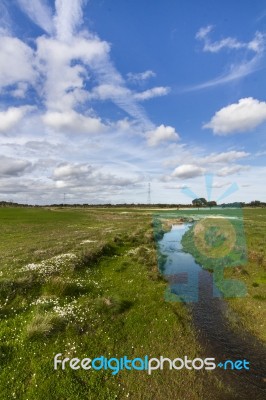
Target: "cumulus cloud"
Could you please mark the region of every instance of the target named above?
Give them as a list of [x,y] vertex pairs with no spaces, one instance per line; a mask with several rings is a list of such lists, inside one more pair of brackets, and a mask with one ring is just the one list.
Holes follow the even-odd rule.
[[83,16],[82,11],[83,0],[77,0],[71,3],[60,0],[56,0],[56,14],[54,19],[56,30],[56,38],[38,39],[38,45],[43,47],[38,49],[43,60],[40,64],[48,66],[45,71],[46,79],[46,86],[47,108],[55,110],[64,110],[75,107],[79,103],[84,101],[90,97],[89,93],[83,88],[88,80],[88,72],[93,73],[95,81],[98,82],[99,88],[94,90],[91,97],[99,95],[99,99],[107,98],[106,90],[112,86],[112,93],[108,93],[109,97],[116,105],[145,126],[152,126],[144,111],[138,104],[133,95],[126,87],[124,79],[111,62],[109,54],[110,48],[109,44],[86,30],[80,31]]
[[[112,64],[109,54],[110,49],[110,45],[96,36],[85,30],[81,32],[79,28],[82,21],[82,1],[75,1],[75,7],[58,0],[56,4],[57,13],[55,18],[56,30],[56,37],[39,37],[37,40],[37,58],[40,72],[43,78],[44,86],[43,90],[46,106],[51,111],[66,111],[72,109],[85,102],[91,99],[104,100],[110,100],[140,123],[147,127],[151,127],[152,124],[139,104],[134,97],[134,93],[127,88],[124,80],[121,75]],[[89,92],[86,88],[86,84],[92,76],[95,82],[99,83]]]
[[26,172],[32,165],[29,161],[20,159],[16,159],[8,157],[1,155],[0,172],[0,176],[6,176],[10,177],[15,176],[19,176]]
[[10,107],[6,110],[4,111],[0,111],[0,133],[5,133],[16,126],[23,118],[27,112],[28,112],[34,107],[28,106],[22,106],[20,107]]
[[49,127],[59,131],[65,131],[75,133],[75,132],[82,133],[97,133],[105,131],[105,126],[100,119],[96,118],[90,117],[85,116],[74,111],[67,111],[65,112],[48,112],[44,115],[42,117],[43,122]]
[[148,144],[150,146],[155,146],[161,143],[161,142],[170,141],[175,141],[179,139],[179,134],[174,130],[176,129],[170,126],[166,126],[162,124],[155,129],[146,133]]
[[266,121],[266,102],[260,101],[251,97],[247,98],[241,98],[238,102],[225,107],[215,113],[211,120],[207,124],[203,125],[203,128],[209,128],[213,130],[214,134],[219,135],[225,135],[236,132],[242,132],[249,131],[255,128],[262,123]]
[[[62,42],[56,39],[48,38],[43,36],[37,39],[37,55],[39,63],[39,69],[44,78],[43,90],[46,101],[47,108],[53,110],[62,111],[72,109],[87,99],[87,94],[83,87],[87,78],[87,71],[85,67],[96,61],[97,57],[102,57],[108,50],[109,46],[106,42],[102,41],[95,37],[88,38],[74,37],[71,44]],[[71,65],[73,60],[80,61]]]
[[134,98],[138,100],[147,100],[155,97],[167,95],[170,91],[170,88],[168,87],[154,87],[154,88],[146,90],[146,91],[134,94]]
[[173,171],[172,176],[184,179],[188,179],[196,177],[201,175],[204,173],[205,169],[196,165],[190,164],[184,164],[179,166]]
[[[110,100],[121,109],[131,116],[145,130],[152,129],[154,125],[147,116],[139,101],[166,94],[170,89],[161,87],[151,89],[139,94],[127,88],[125,80],[115,67],[110,58],[110,47],[108,43],[86,29],[82,30],[83,16],[82,6],[86,3],[82,0],[76,0],[70,3],[62,0],[55,0],[55,14],[47,0],[30,2],[23,0],[18,0],[18,4],[24,13],[35,23],[49,34],[40,36],[35,40],[34,49],[15,37],[2,36],[0,43],[0,50],[3,57],[0,67],[0,86],[7,86],[9,94],[17,98],[23,98],[30,85],[35,89],[40,101],[44,104],[48,112],[67,112],[80,110],[80,106],[90,100]],[[133,80],[143,81],[155,75],[153,71],[148,70],[134,76],[130,75]],[[88,82],[90,86],[97,85],[88,90]],[[10,88],[10,85],[17,85],[14,87]]]
[[15,84],[19,82],[24,81],[33,83],[36,77],[36,73],[33,67],[34,63],[34,52],[30,47],[20,40],[16,38],[7,36],[0,36],[0,52],[1,56],[0,71],[0,89],[6,86]]

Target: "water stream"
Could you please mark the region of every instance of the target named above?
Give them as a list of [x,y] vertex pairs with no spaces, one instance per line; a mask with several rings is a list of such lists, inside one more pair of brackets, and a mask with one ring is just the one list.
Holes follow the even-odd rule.
[[259,400],[266,399],[266,367],[265,362],[266,350],[264,345],[246,331],[233,329],[227,318],[228,313],[232,312],[229,307],[228,303],[224,300],[222,295],[214,283],[212,273],[203,269],[200,265],[196,263],[192,255],[183,251],[181,241],[183,235],[190,228],[191,224],[182,224],[178,225],[173,225],[171,231],[164,234],[163,238],[159,242],[160,252],[168,257],[167,258],[163,271],[168,281],[172,293],[176,294],[180,300],[184,302],[191,311],[196,332],[205,352],[204,356],[209,357],[214,357],[217,364],[228,359],[234,360],[245,359],[250,362],[250,370],[225,370],[218,368],[216,370],[224,381],[234,389],[235,393],[234,399],[250,399]]

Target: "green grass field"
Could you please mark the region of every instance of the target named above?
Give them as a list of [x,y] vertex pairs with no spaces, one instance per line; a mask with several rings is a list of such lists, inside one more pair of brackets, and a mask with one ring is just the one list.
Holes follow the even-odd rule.
[[244,209],[244,225],[247,249],[247,262],[242,268],[235,268],[226,270],[225,277],[236,278],[244,282],[247,288],[247,296],[236,300],[228,300],[232,309],[237,312],[237,318],[232,317],[232,323],[243,324],[244,328],[250,331],[259,338],[266,341],[266,328],[265,324],[266,318],[266,309],[265,305],[266,299],[266,253],[265,249],[266,237],[266,208],[261,209]]
[[[187,354],[190,358],[201,357],[202,350],[196,338],[188,310],[183,303],[163,301],[166,284],[158,272],[156,247],[153,236],[152,211],[125,209],[88,209],[0,208],[1,230],[0,251],[0,363],[0,399],[56,400],[97,399],[182,399],[186,400],[213,399],[213,392],[216,399],[230,398],[230,391],[213,372],[201,371],[156,371],[150,376],[142,371],[123,371],[113,377],[110,371],[53,370],[54,354],[61,353],[66,357],[91,358],[102,355],[109,357],[142,357],[146,355],[157,357],[161,355],[172,359]],[[264,306],[265,262],[264,247],[266,216],[266,209],[244,210],[245,226],[248,247],[249,261],[245,268],[232,272],[248,286],[248,298],[229,301],[244,325],[259,337],[263,337]]]

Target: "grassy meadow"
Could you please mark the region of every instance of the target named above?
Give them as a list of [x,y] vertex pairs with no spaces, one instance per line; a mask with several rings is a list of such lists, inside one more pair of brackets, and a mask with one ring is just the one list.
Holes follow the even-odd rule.
[[[176,302],[165,302],[164,297],[166,283],[158,272],[156,248],[153,235],[152,211],[132,209],[0,208],[1,231],[0,236],[0,399],[47,400],[110,399],[143,399],[212,400],[214,392],[216,399],[234,399],[234,395],[213,371],[155,371],[149,376],[145,371],[122,371],[114,376],[111,371],[53,370],[53,359],[55,354],[62,353],[64,357],[92,358],[97,356],[134,358],[148,355],[154,357],[164,356],[172,359],[186,355],[190,358],[204,356],[194,332],[189,312],[184,304]],[[265,320],[265,260],[264,245],[265,241],[266,209],[247,210],[243,211],[249,260],[245,267],[226,272],[245,282],[249,293],[245,299],[229,300],[232,309],[244,325],[261,339],[265,333],[261,323]]]
[[[194,217],[213,214],[213,218],[207,218],[206,222],[195,224],[182,238],[183,249],[192,254],[196,261],[203,267],[213,272],[216,270],[216,284],[223,293],[230,306],[227,317],[231,323],[233,328],[242,328],[249,331],[264,342],[266,338],[266,331],[265,327],[266,315],[265,301],[266,267],[265,243],[266,237],[266,209],[250,209],[240,210],[229,209],[214,211],[200,209]],[[199,230],[208,225],[214,225],[206,229],[206,237],[201,241],[204,232]],[[186,216],[192,216],[195,212],[187,211]],[[221,238],[223,232],[215,232],[215,229],[224,231],[223,237]],[[228,253],[229,244],[234,245]],[[219,218],[219,214],[224,215],[223,219]],[[209,239],[210,249],[206,245]]]
[[266,240],[266,208],[256,209],[244,209],[244,226],[247,250],[247,261],[242,267],[225,270],[225,277],[240,279],[247,286],[247,294],[244,298],[240,298],[236,300],[229,300],[231,308],[236,314],[232,313],[232,323],[237,325],[242,324],[244,328],[252,332],[255,336],[264,341],[266,340],[266,328],[265,324],[266,318],[266,309],[265,305],[266,301],[266,250],[265,246]]

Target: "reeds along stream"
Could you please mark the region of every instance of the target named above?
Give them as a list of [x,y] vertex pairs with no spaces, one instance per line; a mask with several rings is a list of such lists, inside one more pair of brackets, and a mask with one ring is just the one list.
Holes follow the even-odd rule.
[[169,283],[171,293],[175,294],[176,301],[183,301],[191,311],[195,328],[199,339],[204,349],[206,357],[214,357],[217,364],[229,359],[234,361],[245,359],[250,362],[250,370],[225,370],[218,367],[216,370],[227,384],[231,386],[235,393],[234,399],[252,399],[261,400],[266,398],[266,368],[265,361],[266,351],[265,346],[249,333],[232,326],[227,316],[232,312],[219,289],[215,286],[212,273],[204,269],[196,263],[192,255],[183,251],[181,241],[183,235],[192,224],[173,225],[171,231],[166,233],[158,243],[159,250],[162,255],[166,256],[163,268],[163,272]]

